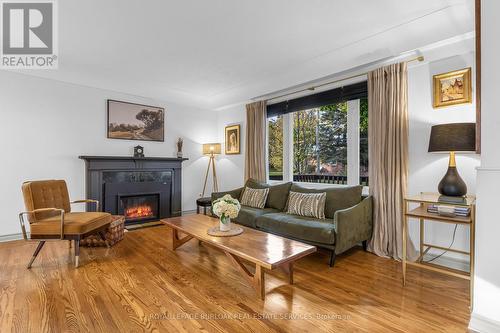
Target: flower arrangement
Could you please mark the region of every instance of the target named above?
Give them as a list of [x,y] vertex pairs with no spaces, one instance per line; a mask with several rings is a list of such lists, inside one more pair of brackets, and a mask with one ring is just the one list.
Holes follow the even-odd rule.
[[228,193],[222,197],[218,199],[213,202],[213,213],[220,218],[221,223],[227,223],[230,221],[229,219],[237,217],[241,208],[240,202],[236,199],[232,198]]

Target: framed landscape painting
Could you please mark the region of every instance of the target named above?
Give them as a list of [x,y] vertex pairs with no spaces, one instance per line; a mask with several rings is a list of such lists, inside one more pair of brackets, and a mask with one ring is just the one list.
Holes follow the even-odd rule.
[[230,126],[226,126],[225,129],[225,154],[231,155],[234,154],[240,154],[240,125],[234,125]]
[[472,103],[472,97],[471,74],[471,68],[468,68],[459,70],[433,76],[433,83],[434,99],[433,104],[434,108],[444,107],[447,106],[468,103]]
[[113,139],[137,140],[148,141],[164,141],[164,129],[165,115],[164,108],[113,100],[107,100],[107,137]]

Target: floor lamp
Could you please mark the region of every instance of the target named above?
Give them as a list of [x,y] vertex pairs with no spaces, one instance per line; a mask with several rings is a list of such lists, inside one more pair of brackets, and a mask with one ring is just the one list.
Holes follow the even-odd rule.
[[203,188],[202,197],[204,197],[204,195],[206,188],[209,172],[212,165],[213,183],[213,192],[217,192],[218,190],[218,185],[215,164],[215,155],[221,154],[221,144],[219,143],[210,143],[206,144],[203,144],[203,154],[209,156],[209,161],[207,169]]

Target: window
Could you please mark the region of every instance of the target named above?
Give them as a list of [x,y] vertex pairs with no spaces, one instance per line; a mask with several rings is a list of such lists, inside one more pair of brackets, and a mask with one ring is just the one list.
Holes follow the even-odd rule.
[[[313,183],[344,184],[355,184],[368,185],[368,105],[366,93],[357,93],[352,96],[344,96],[345,90],[336,94],[331,91],[326,92],[335,98],[313,96],[310,100],[304,101],[304,97],[276,106],[272,105],[268,106],[268,151],[269,179]],[[332,99],[333,103],[322,104]]]
[[359,171],[360,179],[359,184],[366,186],[368,186],[368,100],[365,98],[360,100],[360,108],[359,131]]
[[277,116],[268,118],[268,172],[270,180],[283,180],[283,116]]
[[347,184],[347,103],[344,102],[292,113],[294,123],[293,128],[294,135],[293,142],[294,152],[293,171],[293,177],[294,181],[303,182],[317,182],[338,183]]

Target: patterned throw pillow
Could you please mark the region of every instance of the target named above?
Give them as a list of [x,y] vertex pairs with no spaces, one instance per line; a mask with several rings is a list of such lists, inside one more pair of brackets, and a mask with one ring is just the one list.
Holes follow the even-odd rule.
[[247,187],[245,187],[244,191],[241,198],[241,205],[249,206],[251,207],[263,209],[265,205],[269,191],[269,188],[261,189],[255,189]]
[[308,217],[314,217],[320,219],[325,219],[325,212],[326,194],[325,192],[317,193],[305,193],[293,192],[291,191],[289,195],[287,209],[287,213],[297,215]]

